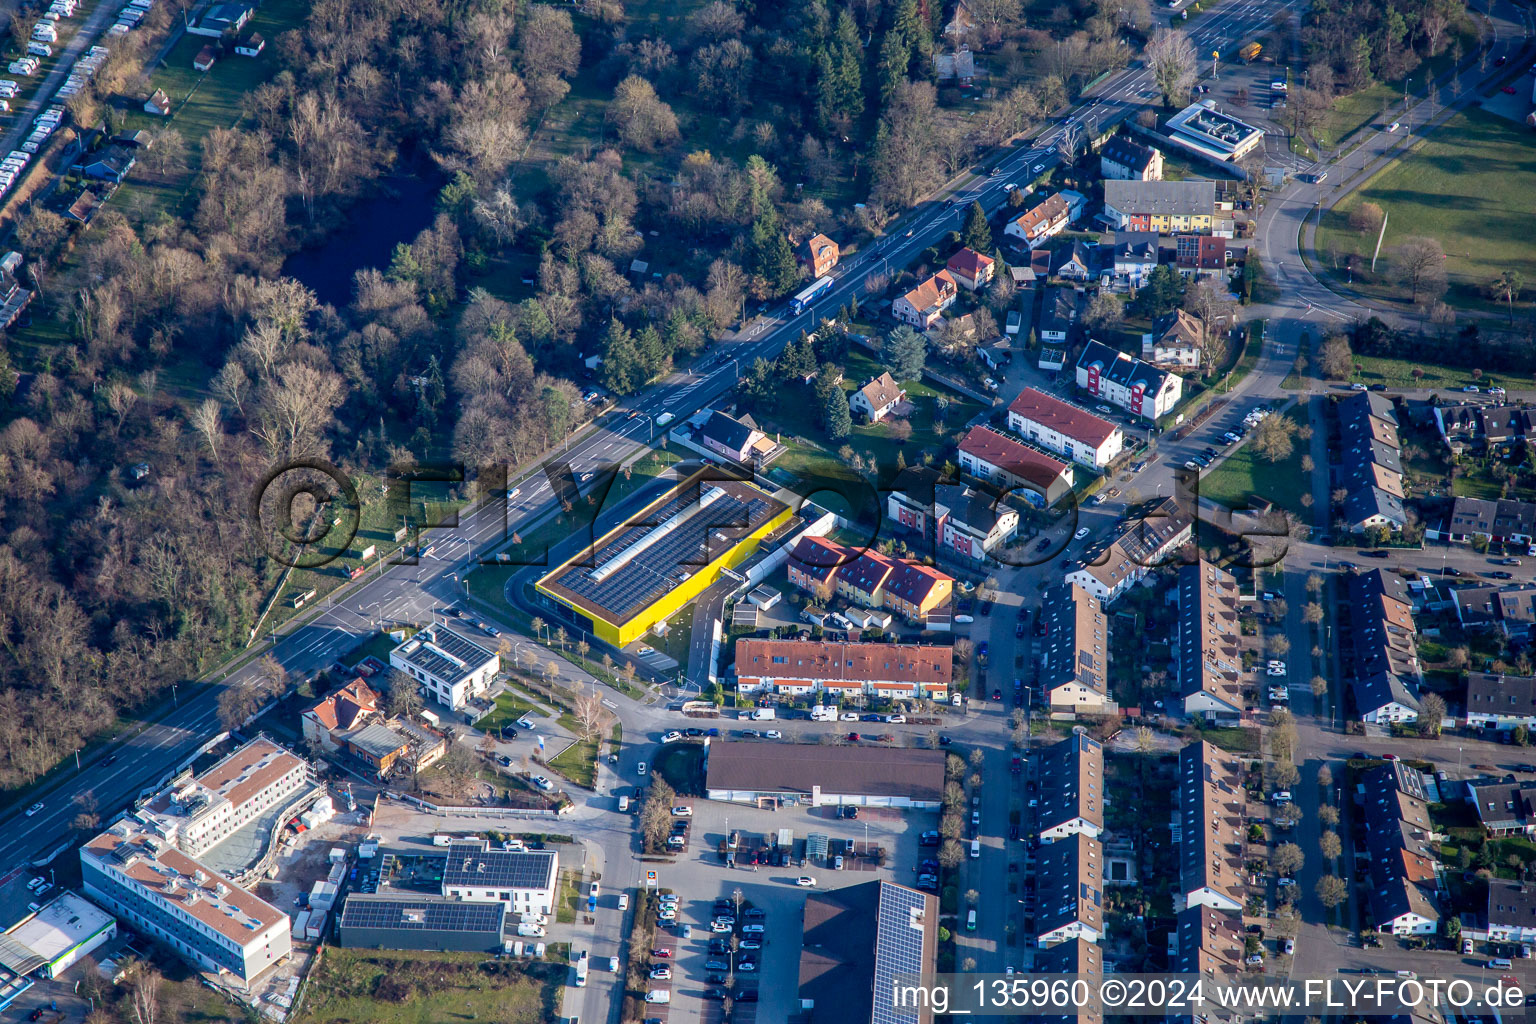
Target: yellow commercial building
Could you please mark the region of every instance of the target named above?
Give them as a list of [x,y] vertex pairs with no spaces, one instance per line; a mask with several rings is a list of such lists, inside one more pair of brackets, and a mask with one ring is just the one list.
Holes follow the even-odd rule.
[[571,611],[597,637],[617,647],[625,647],[683,607],[718,580],[721,574],[753,557],[763,540],[780,531],[794,516],[792,508],[746,481],[713,479],[719,471],[700,471],[666,492],[581,552],[542,577],[535,586],[540,594]]

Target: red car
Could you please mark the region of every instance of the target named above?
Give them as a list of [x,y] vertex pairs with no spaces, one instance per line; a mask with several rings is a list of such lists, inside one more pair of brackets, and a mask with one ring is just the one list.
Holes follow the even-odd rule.
[[671,948],[663,947],[657,947],[652,949],[652,957],[662,959],[669,959],[673,957],[673,952]]
[[1506,94],[1510,94],[1512,95],[1516,93],[1516,89],[1513,85],[1503,87],[1502,91]]
[[992,693],[991,699],[994,701],[1002,701],[1002,694],[1000,689],[994,689]]

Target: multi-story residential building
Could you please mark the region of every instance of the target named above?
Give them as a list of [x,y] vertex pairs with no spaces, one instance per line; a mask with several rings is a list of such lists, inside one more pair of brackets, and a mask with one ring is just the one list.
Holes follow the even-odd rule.
[[1468,672],[1467,677],[1466,723],[1469,727],[1510,730],[1523,725],[1527,730],[1536,729],[1536,676],[1514,676],[1482,672]]
[[1180,771],[1177,795],[1179,881],[1175,910],[1204,905],[1219,910],[1241,912],[1247,899],[1243,882],[1246,805],[1241,766],[1236,758],[1203,740],[1180,749]]
[[850,413],[856,418],[869,423],[877,423],[891,413],[906,397],[906,393],[888,372],[883,372],[849,394]]
[[1163,155],[1157,148],[1140,144],[1125,135],[1115,135],[1108,140],[1100,150],[1101,175],[1104,179],[1119,180],[1157,181],[1163,178]]
[[[1435,405],[1432,410],[1439,434],[1454,455],[1465,451],[1488,452],[1503,452],[1518,442],[1536,438],[1536,413],[1523,406],[1477,404]],[[1536,534],[1536,528],[1525,531],[1527,535]]]
[[1120,533],[1104,548],[1090,550],[1084,554],[1081,565],[1066,574],[1065,582],[1079,586],[1107,605],[1146,576],[1150,570],[1166,564],[1177,550],[1189,542],[1193,534],[1193,517],[1181,508],[1173,497],[1159,503],[1141,517],[1126,524]]
[[290,801],[315,786],[310,765],[264,737],[248,742],[197,777],[186,771],[176,777],[171,784],[148,800],[140,810],[145,827],[190,857],[198,857],[274,807]]
[[442,875],[441,892],[443,896],[470,902],[501,902],[515,915],[547,915],[553,913],[558,876],[558,854],[552,850],[505,851],[491,849],[489,840],[454,840],[448,848]]
[[[1050,948],[1036,952],[1033,958],[1033,971],[1036,975],[1071,974],[1096,989],[1104,973],[1103,950],[1099,945],[1082,938],[1077,938],[1058,943]],[[1072,1008],[1069,1014],[1030,1013],[1031,1024],[1103,1024],[1104,1016],[1102,1006],[1097,1000],[1090,1000],[1086,1003]]]
[[1199,904],[1188,906],[1177,914],[1173,946],[1175,951],[1169,969],[1186,974],[1197,974],[1207,979],[1230,983],[1232,976],[1246,973],[1246,938],[1240,914]]
[[340,749],[340,735],[379,717],[381,698],[362,678],[357,678],[319,702],[301,715],[301,728],[304,741],[330,753]]
[[1042,843],[1051,843],[1072,835],[1079,834],[1098,839],[1104,828],[1104,766],[1102,745],[1080,731],[1066,738],[1036,750],[1034,756],[1040,795],[1036,823]]
[[1109,180],[1104,182],[1104,212],[1114,230],[1150,231],[1162,235],[1211,232],[1215,210],[1215,182],[1207,180],[1165,181],[1133,181]]
[[826,602],[835,592],[837,573],[856,557],[855,553],[824,537],[811,535],[801,537],[792,549],[787,565],[787,573],[790,584],[813,595],[816,600]]
[[984,561],[988,554],[1014,537],[1020,520],[1017,511],[993,497],[968,487],[942,484],[940,474],[930,468],[918,466],[905,471],[887,495],[887,517],[942,547],[945,551],[973,561]]
[[1142,358],[1156,366],[1169,368],[1185,373],[1198,371],[1205,353],[1205,332],[1200,320],[1180,309],[1156,321],[1151,332],[1142,335]]
[[995,273],[996,259],[963,246],[948,259],[946,269],[958,284],[968,290],[973,292],[987,287],[991,282]]
[[1103,418],[1034,388],[1025,388],[1008,407],[1007,424],[1009,429],[1024,439],[1090,468],[1102,470],[1123,451],[1124,434],[1119,426]]
[[1186,715],[1231,724],[1241,718],[1244,707],[1240,677],[1243,667],[1239,646],[1241,636],[1237,613],[1238,591],[1234,577],[1212,563],[1202,559],[1180,568],[1178,579],[1179,606],[1176,657],[1180,698]]
[[1151,232],[1126,232],[1115,232],[1107,268],[1109,272],[1109,286],[1116,291],[1138,290],[1145,285],[1151,273],[1159,263],[1158,234]]
[[1184,278],[1221,280],[1227,276],[1227,238],[1206,234],[1182,234],[1176,237],[1175,250],[1175,269]]
[[840,250],[838,244],[823,234],[818,233],[809,238],[802,246],[798,255],[801,262],[807,266],[813,279],[825,276],[837,265],[840,257]]
[[1530,943],[1536,942],[1536,886],[1528,882],[1494,878],[1489,880],[1486,917],[1489,937],[1491,941]]
[[995,428],[982,424],[971,429],[959,444],[959,464],[962,470],[979,479],[1016,493],[1037,507],[1051,507],[1072,491],[1073,468]]
[[1075,365],[1077,385],[1099,399],[1120,407],[1137,416],[1154,421],[1170,412],[1182,396],[1182,379],[1176,374],[1157,367],[1097,341],[1089,341]]
[[1080,585],[1069,583],[1049,590],[1043,603],[1039,621],[1046,634],[1040,641],[1040,663],[1039,686],[1048,705],[1054,709],[1096,711],[1104,709],[1110,698],[1107,670],[1107,620],[1100,601]]
[[1436,934],[1441,916],[1433,898],[1438,884],[1435,866],[1438,860],[1422,778],[1418,771],[1397,761],[1361,773],[1362,812],[1371,881],[1369,900],[1376,929],[1399,936]]
[[246,986],[288,957],[291,949],[288,917],[200,860],[240,828],[254,824],[265,815],[280,814],[317,792],[306,762],[261,737],[241,747],[198,776],[185,775],[86,843],[80,850],[84,889],[90,897],[148,938],[168,946],[197,967]]
[[770,692],[793,696],[820,693],[829,689],[840,694],[944,700],[948,696],[953,674],[953,651],[947,646],[852,642],[777,640],[742,638],[736,645],[737,686],[741,693]]
[[956,279],[945,269],[933,275],[908,292],[894,300],[892,307],[893,317],[920,330],[927,330],[936,324],[944,311],[954,304],[958,296],[958,285]]
[[1347,703],[1353,706],[1353,714],[1362,721],[1379,724],[1416,721],[1420,707],[1415,688],[1422,674],[1417,654],[1411,599],[1406,582],[1394,573],[1375,570],[1352,575],[1348,579],[1351,656],[1348,662]]
[[856,550],[842,547],[820,538],[802,538],[792,553],[788,575],[791,582],[825,600],[835,595],[868,608],[885,608],[915,622],[921,622],[951,599],[954,579],[931,567],[891,558],[870,549]]
[[1004,235],[1018,240],[1031,249],[1038,247],[1048,239],[1064,230],[1070,222],[1070,203],[1064,196],[1059,194],[1037,200],[1008,222],[1004,230]]
[[1074,938],[1097,943],[1103,935],[1103,855],[1101,841],[1087,834],[1074,833],[1040,847],[1037,853],[1035,873],[1038,910],[1036,915],[1037,943],[1042,949]]
[[499,656],[445,626],[435,623],[422,629],[390,653],[391,667],[406,674],[418,683],[430,698],[454,710],[461,710],[470,699],[485,694],[500,668]]

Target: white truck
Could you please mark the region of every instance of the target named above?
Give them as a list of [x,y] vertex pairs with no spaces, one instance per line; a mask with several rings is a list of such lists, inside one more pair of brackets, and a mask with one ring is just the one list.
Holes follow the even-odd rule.
[[839,716],[835,707],[820,705],[816,705],[811,708],[810,713],[811,720],[821,722],[832,721],[836,721]]

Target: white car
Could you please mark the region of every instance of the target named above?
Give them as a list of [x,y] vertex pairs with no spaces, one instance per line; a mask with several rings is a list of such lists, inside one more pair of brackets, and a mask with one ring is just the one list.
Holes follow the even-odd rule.
[[664,893],[659,898],[659,902],[662,904],[677,904],[679,901],[679,896],[675,893]]
[[649,976],[652,980],[668,980],[673,976],[670,967],[663,965],[652,969]]
[[905,716],[901,714],[894,714],[887,717],[886,722],[894,724],[905,724],[906,720]]
[[637,764],[637,773],[641,776],[646,776],[648,773],[648,767],[647,763],[642,761]]
[[1386,129],[1388,133],[1395,133],[1400,127],[1400,122],[1394,121]]
[[1278,887],[1283,888],[1287,888],[1297,886],[1298,882],[1293,878],[1280,878],[1277,883]]
[[1280,790],[1272,793],[1271,798],[1275,804],[1283,804],[1291,801],[1292,795],[1289,790]]
[[531,779],[532,784],[542,791],[547,792],[554,790],[554,785],[548,778],[541,775],[534,775]]
[[662,743],[670,743],[679,741],[683,739],[683,734],[679,731],[674,730],[666,733],[662,738]]
[[691,817],[693,813],[691,806],[682,805],[672,807],[671,814],[676,817]]
[[797,885],[803,887],[815,887],[817,883],[815,878],[808,876],[800,876],[796,882]]
[[1080,527],[1074,534],[1074,539],[1081,540],[1087,537],[1091,531],[1086,527]]
[[620,969],[620,962],[618,957],[610,957],[608,960],[609,972],[618,973]]
[[769,730],[764,733],[764,738],[778,740],[783,738],[783,733],[778,730]]
[[852,712],[845,712],[840,715],[840,720],[845,721],[856,722],[860,720],[860,716],[856,713]]
[[27,817],[33,816],[44,808],[45,804],[42,802],[38,802],[28,808],[25,813]]

